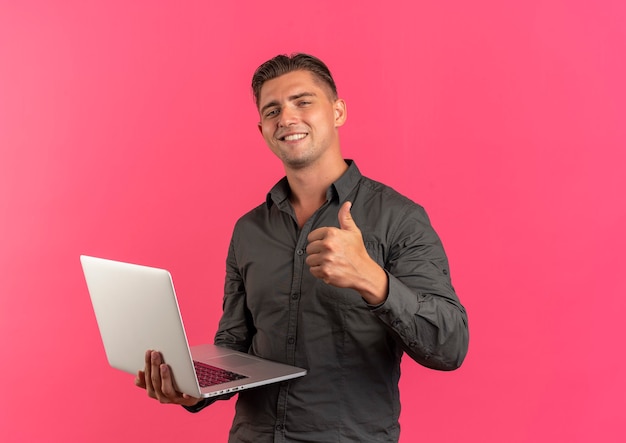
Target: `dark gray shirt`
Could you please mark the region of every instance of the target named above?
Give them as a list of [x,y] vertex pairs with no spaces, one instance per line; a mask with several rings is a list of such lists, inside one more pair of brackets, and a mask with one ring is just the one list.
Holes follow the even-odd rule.
[[[230,442],[394,442],[398,440],[400,405],[398,385],[401,359],[404,352],[420,364],[434,369],[453,370],[464,360],[468,344],[467,316],[451,285],[447,258],[423,208],[384,185],[362,176],[355,164],[348,160],[349,168],[327,191],[327,202],[299,229],[290,201],[287,179],[280,180],[269,193],[266,202],[243,216],[236,224],[228,253],[223,313],[215,339],[216,344],[307,369],[309,374],[301,378],[239,393]],[[355,290],[333,287],[314,277],[305,263],[308,234],[315,229],[328,226],[338,227],[338,209],[346,201],[352,201],[351,215],[361,231],[368,254],[387,272],[389,283],[388,299],[380,306],[369,306]]]

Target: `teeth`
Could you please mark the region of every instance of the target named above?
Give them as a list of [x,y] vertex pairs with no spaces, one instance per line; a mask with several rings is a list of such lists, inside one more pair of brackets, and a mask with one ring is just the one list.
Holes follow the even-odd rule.
[[299,140],[305,137],[307,135],[305,134],[293,134],[284,137],[284,140],[289,141]]

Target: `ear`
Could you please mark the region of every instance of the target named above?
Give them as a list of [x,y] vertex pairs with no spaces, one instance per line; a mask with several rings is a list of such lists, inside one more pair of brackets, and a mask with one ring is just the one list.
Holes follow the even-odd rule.
[[337,99],[333,104],[335,119],[335,127],[339,127],[343,125],[347,118],[347,109],[345,101],[342,99]]
[[263,135],[262,125],[259,121],[257,124],[257,128],[258,127],[260,133]]

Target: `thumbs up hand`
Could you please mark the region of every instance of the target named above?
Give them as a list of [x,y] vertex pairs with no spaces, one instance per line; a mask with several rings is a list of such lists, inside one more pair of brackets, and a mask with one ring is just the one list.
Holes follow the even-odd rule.
[[310,268],[310,272],[316,277],[333,286],[344,288],[351,288],[357,290],[368,303],[374,305],[382,303],[386,298],[388,290],[388,282],[386,273],[368,254],[364,244],[362,235],[351,214],[351,202],[346,202],[341,207],[338,214],[339,228],[331,227],[322,227],[311,232],[308,237],[309,244],[306,249],[307,254],[306,263]]

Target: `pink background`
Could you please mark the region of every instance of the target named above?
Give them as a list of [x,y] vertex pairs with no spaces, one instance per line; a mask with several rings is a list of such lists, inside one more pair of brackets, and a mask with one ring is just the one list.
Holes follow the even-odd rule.
[[391,1],[237,2],[111,1],[1,1],[0,5],[0,339],[1,349],[0,441],[102,442],[165,441],[208,436],[208,441],[224,441],[233,415],[233,401],[220,403],[198,415],[151,402],[133,384],[133,376],[108,368],[77,256],[84,253],[164,267],[172,270],[191,344],[212,340],[220,313],[225,257],[233,223],[244,212],[263,201],[267,189],[282,176],[282,167],[262,142],[249,89],[250,76],[258,64],[275,54],[303,51],[318,55],[330,65],[350,114],[341,136],[345,157],[354,158],[364,174],[388,184],[425,206],[448,251],[455,286],[470,315],[471,347],[463,367],[454,373],[434,373],[407,359],[403,362],[401,441],[474,442],[617,442],[626,439],[621,423],[626,407],[624,336],[626,188],[626,9],[624,1]]

